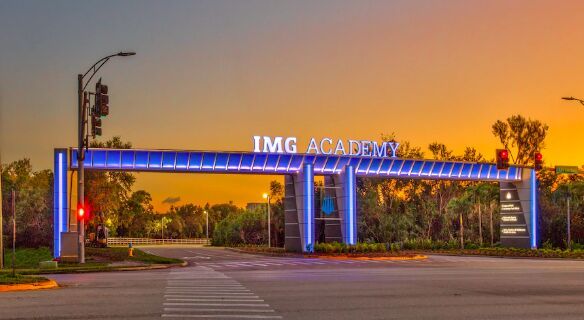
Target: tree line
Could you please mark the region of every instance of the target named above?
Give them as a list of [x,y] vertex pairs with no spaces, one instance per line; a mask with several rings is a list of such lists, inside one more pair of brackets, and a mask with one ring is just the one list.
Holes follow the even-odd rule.
[[[499,190],[498,183],[458,181],[361,178],[357,179],[358,235],[359,241],[387,243],[418,240],[462,245],[467,244],[490,246],[499,243]],[[97,224],[105,224],[110,230],[110,236],[135,237],[198,238],[206,236],[206,217],[209,217],[209,233],[216,245],[267,244],[267,231],[266,207],[262,206],[252,210],[237,207],[232,203],[198,205],[192,204],[173,206],[165,213],[155,212],[150,194],[144,190],[134,190],[135,174],[124,172],[87,171],[85,194],[90,210],[88,227],[92,231]],[[2,204],[4,220],[4,235],[11,238],[11,226],[7,222],[11,215],[10,192],[16,190],[17,241],[19,246],[49,246],[52,242],[53,176],[52,170],[34,171],[29,159],[22,159],[2,166]],[[538,171],[539,187],[539,231],[542,247],[566,247],[566,198],[571,198],[570,206],[572,213],[572,240],[577,244],[584,244],[584,175],[557,175],[552,169]],[[510,153],[514,164],[528,166],[533,165],[533,152],[544,149],[548,126],[543,123],[517,115],[493,124],[492,133]],[[488,158],[470,146],[458,155],[444,144],[436,142],[429,144],[426,150],[402,140],[397,157],[413,159],[430,158],[440,160],[480,162],[494,162],[493,158]],[[272,244],[278,246],[284,245],[284,228],[283,185],[274,180],[270,185]],[[115,137],[107,142],[92,142],[91,147],[131,148],[131,144]],[[384,141],[396,141],[394,134],[381,136]]]

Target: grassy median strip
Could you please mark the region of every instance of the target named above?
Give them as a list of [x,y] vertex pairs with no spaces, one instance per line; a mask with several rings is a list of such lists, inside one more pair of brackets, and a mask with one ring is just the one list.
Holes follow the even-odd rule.
[[0,285],[9,285],[20,284],[39,283],[37,282],[47,281],[48,279],[44,277],[34,276],[28,276],[17,274],[14,277],[11,273],[9,274],[0,274]]
[[[88,248],[86,250],[86,264],[59,262],[57,269],[43,269],[39,268],[39,263],[43,261],[48,261],[52,260],[52,255],[49,248],[21,248],[16,250],[16,255],[15,266],[16,272],[22,275],[41,274],[68,273],[105,271],[111,271],[123,269],[126,270],[134,268],[147,267],[154,265],[170,265],[184,263],[179,259],[168,258],[149,254],[139,249],[134,248],[132,257],[129,256],[128,248],[124,247],[96,248]],[[6,259],[5,269],[0,270],[0,276],[7,277],[11,272],[11,265],[12,252],[5,254]]]

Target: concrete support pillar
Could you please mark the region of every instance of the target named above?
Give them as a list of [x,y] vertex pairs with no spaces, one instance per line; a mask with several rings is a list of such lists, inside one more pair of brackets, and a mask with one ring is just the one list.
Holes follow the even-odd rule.
[[505,247],[530,248],[535,249],[538,247],[538,200],[537,177],[535,171],[531,169],[524,168],[522,172],[522,180],[518,182],[506,183],[508,182],[500,182],[500,214],[501,218],[500,225],[500,234],[501,244]]
[[314,203],[315,199],[314,192],[314,174],[312,164],[305,164],[300,172],[294,175],[285,176],[285,222],[286,226],[285,233],[285,247],[287,251],[306,252],[312,252],[314,247],[315,240],[314,229],[315,208]]
[[337,202],[339,210],[339,215],[341,222],[342,242],[348,244],[353,245],[357,243],[357,217],[356,194],[356,181],[355,170],[353,166],[347,165],[343,169],[340,175],[334,177],[335,181],[335,186],[340,187],[337,189]]

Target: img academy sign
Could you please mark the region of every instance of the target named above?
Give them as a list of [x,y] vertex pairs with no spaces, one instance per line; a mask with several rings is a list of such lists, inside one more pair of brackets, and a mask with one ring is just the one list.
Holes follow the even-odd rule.
[[[375,141],[365,140],[348,140],[325,138],[319,139],[311,138],[307,147],[306,154],[342,155],[372,157],[381,158],[390,157],[395,158],[399,143],[395,142],[383,142],[379,143]],[[258,136],[253,136],[253,152],[258,153],[270,153],[293,154],[298,153],[297,141],[297,137],[280,137]]]

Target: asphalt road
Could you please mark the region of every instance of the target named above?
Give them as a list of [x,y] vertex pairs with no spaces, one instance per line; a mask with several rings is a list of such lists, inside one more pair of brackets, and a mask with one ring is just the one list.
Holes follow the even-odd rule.
[[221,249],[189,246],[145,247],[148,252],[189,260],[189,267],[162,270],[64,275],[49,276],[64,285],[62,289],[0,294],[0,319],[180,319],[378,319],[584,319],[584,261],[548,260],[434,256],[424,261],[372,261],[284,258],[249,255]]

